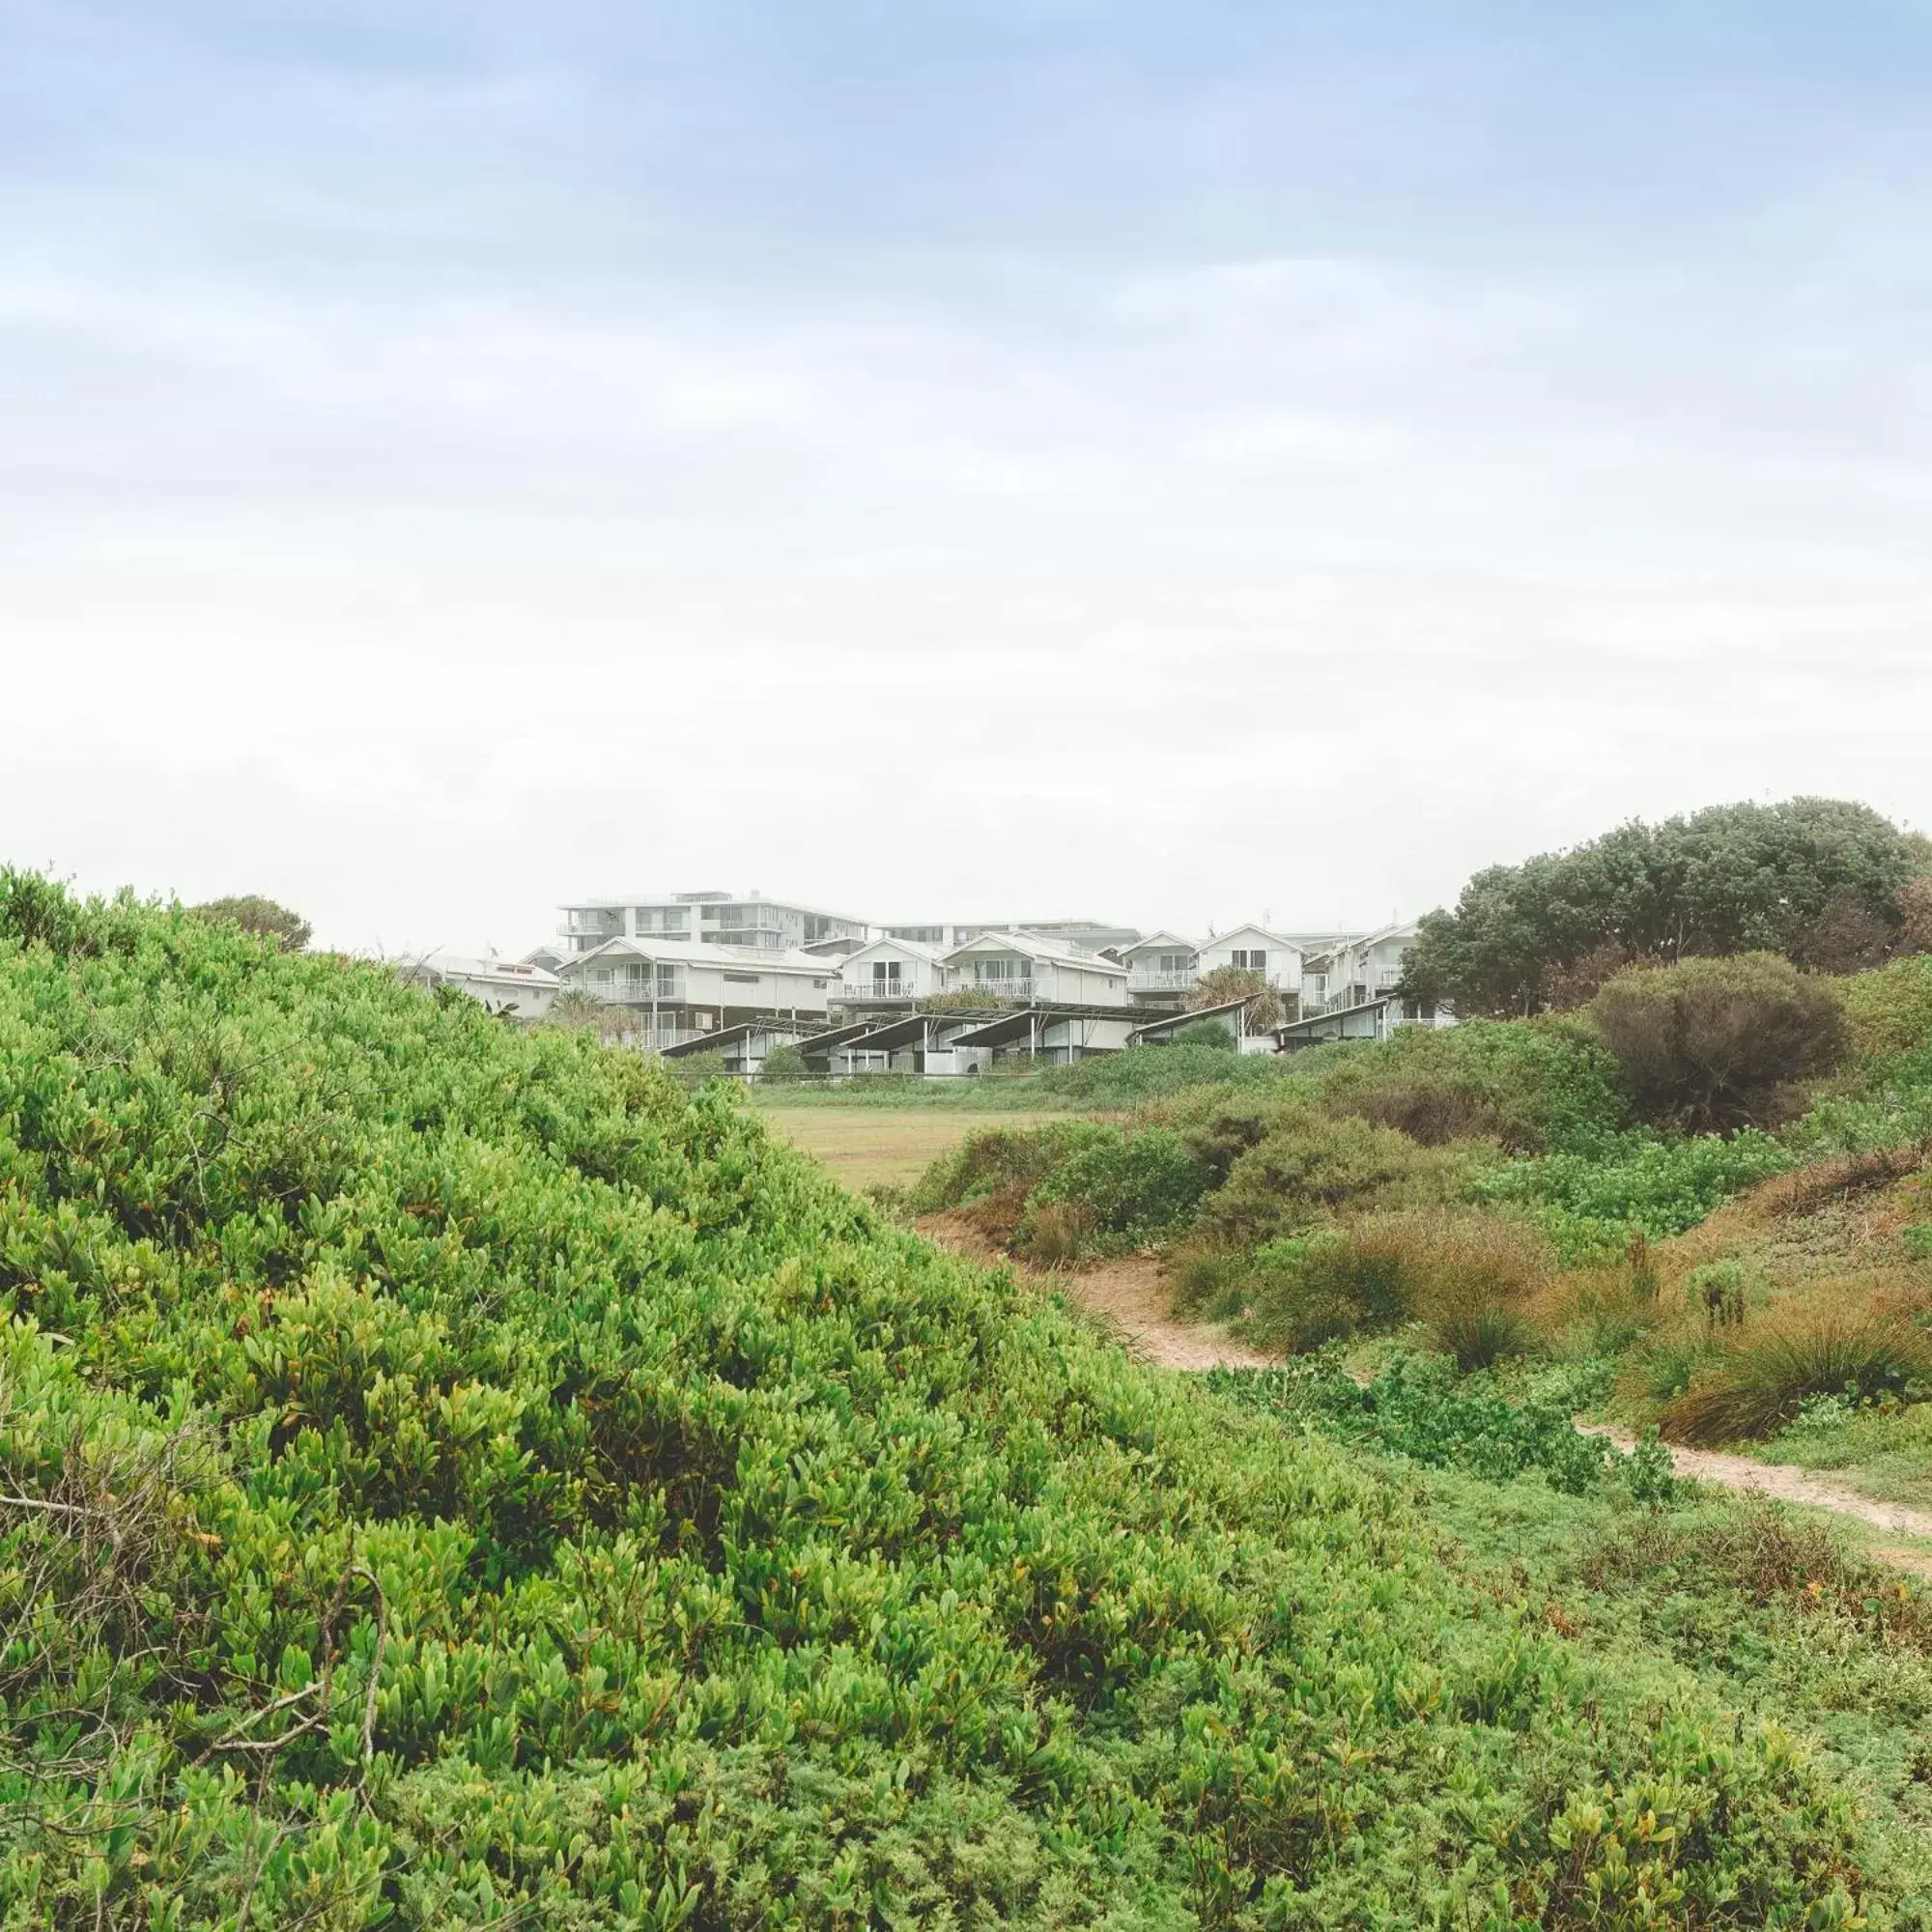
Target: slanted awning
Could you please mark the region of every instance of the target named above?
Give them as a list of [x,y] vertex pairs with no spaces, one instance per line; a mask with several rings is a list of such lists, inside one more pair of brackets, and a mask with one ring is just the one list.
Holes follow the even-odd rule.
[[1166,1015],[1139,1026],[1131,1037],[1130,1044],[1167,1043],[1179,1030],[1196,1023],[1238,1014],[1249,1003],[1249,998],[1245,997],[1204,1009]]

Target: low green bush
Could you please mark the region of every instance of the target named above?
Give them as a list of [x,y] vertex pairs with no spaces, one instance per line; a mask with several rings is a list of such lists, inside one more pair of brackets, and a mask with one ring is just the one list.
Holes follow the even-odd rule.
[[958,1208],[1000,1191],[1014,1190],[1023,1197],[1070,1156],[1087,1148],[1119,1142],[1120,1129],[1102,1123],[1071,1119],[1020,1127],[988,1126],[969,1133],[955,1149],[933,1161],[910,1191],[910,1206],[917,1214]]
[[1052,1206],[1078,1206],[1090,1233],[1113,1246],[1136,1245],[1155,1236],[1175,1231],[1190,1218],[1208,1182],[1208,1173],[1190,1152],[1181,1133],[1158,1127],[1130,1131],[1106,1126],[1069,1148],[1032,1187],[1018,1236],[1025,1245],[1039,1210]]
[[1848,1038],[1843,1002],[1833,982],[1802,972],[1787,960],[1768,952],[1686,958],[1664,967],[1634,967],[1617,975],[1591,1000],[1588,1020],[1615,1057],[1622,1085],[1642,1119],[1700,1131],[1773,1124],[1785,1112],[1782,1095],[1797,1082],[1829,1072],[1845,1058]]
[[782,1044],[770,1050],[764,1060],[760,1079],[770,1086],[787,1086],[799,1084],[810,1075],[803,1050],[798,1045]]
[[1628,1125],[1629,1108],[1618,1089],[1616,1063],[1588,1029],[1569,1020],[1541,1018],[1515,1022],[1476,1021],[1452,1029],[1406,1028],[1335,1066],[1322,1081],[1322,1106],[1400,1129],[1429,1146],[1480,1136],[1497,1140],[1516,1151],[1571,1151],[1584,1153]]
[[1896,1058],[1932,1044],[1932,953],[1921,953],[1894,960],[1875,971],[1854,976],[1839,982],[1852,1052],[1863,1061]]
[[1177,1029],[1171,1044],[1184,1048],[1203,1048],[1224,1053],[1236,1051],[1236,1040],[1229,1026],[1219,1020],[1204,1019]]
[[1459,1198],[1476,1172],[1498,1157],[1489,1143],[1462,1143],[1443,1148],[1423,1148],[1404,1133],[1353,1118],[1327,1119],[1310,1112],[1294,1112],[1269,1124],[1262,1138],[1231,1160],[1224,1184],[1205,1199],[1197,1222],[1206,1240],[1224,1247],[1255,1245],[1310,1228],[1345,1209],[1356,1212],[1428,1206]]
[[1673,1140],[1627,1133],[1595,1157],[1562,1152],[1474,1170],[1467,1188],[1471,1199],[1485,1204],[1520,1206],[1531,1213],[1567,1263],[1612,1262],[1623,1256],[1633,1227],[1659,1240],[1682,1233],[1703,1220],[1729,1197],[1799,1164],[1800,1154],[1769,1135],[1747,1128],[1730,1136],[1704,1135]]
[[1668,1462],[1651,1451],[1640,1465],[1601,1436],[1580,1435],[1572,1421],[1576,1408],[1603,1393],[1601,1378],[1561,1371],[1507,1389],[1490,1377],[1461,1374],[1444,1357],[1393,1356],[1367,1384],[1357,1385],[1330,1351],[1274,1370],[1216,1370],[1208,1383],[1242,1403],[1314,1427],[1346,1441],[1433,1465],[1460,1467],[1492,1482],[1538,1474],[1554,1489],[1573,1494],[1592,1492],[1614,1470],[1636,1476],[1647,1496],[1668,1493]]

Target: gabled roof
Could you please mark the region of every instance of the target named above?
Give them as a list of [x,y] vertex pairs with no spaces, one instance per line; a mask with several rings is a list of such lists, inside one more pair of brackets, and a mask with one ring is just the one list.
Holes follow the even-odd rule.
[[866,959],[876,952],[889,950],[913,956],[934,966],[942,965],[946,956],[945,948],[923,942],[885,937],[874,940],[847,954],[840,963],[841,967]]
[[1199,951],[1201,943],[1167,931],[1158,931],[1148,935],[1132,944],[1118,949],[1123,959],[1145,951],[1170,951],[1178,949],[1193,953]]
[[986,933],[943,954],[946,964],[963,957],[1015,953],[1034,960],[1111,976],[1126,977],[1126,967],[1093,952],[1078,952],[1025,933]]
[[1202,943],[1202,950],[1225,945],[1230,942],[1251,936],[1261,938],[1271,945],[1301,952],[1305,950],[1301,942],[1288,935],[1275,932],[1251,922],[1215,935],[1213,939]]
[[759,970],[828,979],[837,976],[835,963],[793,951],[735,947],[692,941],[618,935],[564,962],[561,971],[564,978],[575,976],[585,964],[630,958],[655,963],[712,967],[731,971]]

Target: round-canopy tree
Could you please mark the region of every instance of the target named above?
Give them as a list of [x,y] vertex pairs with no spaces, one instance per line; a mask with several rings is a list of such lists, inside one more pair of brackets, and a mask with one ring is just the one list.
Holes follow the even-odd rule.
[[312,934],[312,925],[293,910],[258,894],[223,897],[188,908],[195,916],[212,921],[231,923],[255,935],[274,938],[284,952],[297,952],[305,948]]

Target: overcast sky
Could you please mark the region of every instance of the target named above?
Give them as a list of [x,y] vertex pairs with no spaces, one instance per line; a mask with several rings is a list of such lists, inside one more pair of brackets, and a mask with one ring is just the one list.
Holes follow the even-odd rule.
[[574,895],[750,886],[881,920],[1076,913],[1148,925],[1367,923],[1452,899],[1470,869],[1700,803],[1808,791],[1860,797],[1911,823],[1932,820],[1932,15],[1926,0],[0,0],[0,856],[145,892],[270,892],[340,946],[525,950]]

